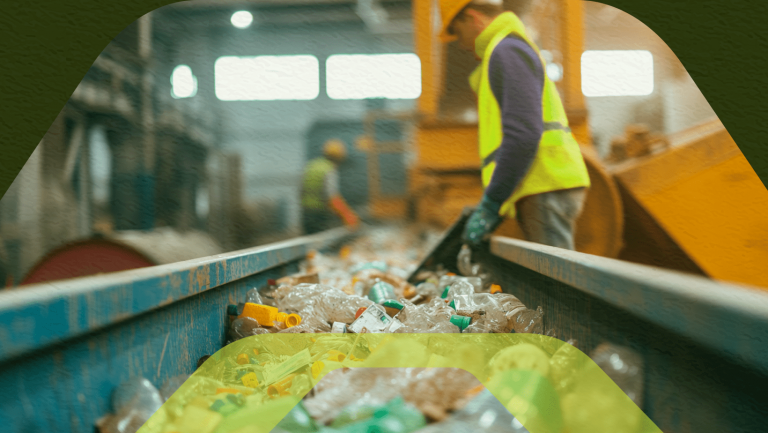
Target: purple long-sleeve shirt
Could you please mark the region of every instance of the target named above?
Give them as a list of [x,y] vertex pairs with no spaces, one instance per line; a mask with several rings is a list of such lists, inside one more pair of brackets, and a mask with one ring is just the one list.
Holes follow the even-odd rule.
[[489,63],[489,74],[490,86],[501,110],[503,137],[501,145],[495,152],[496,167],[485,193],[488,198],[499,203],[506,201],[512,194],[528,171],[535,157],[544,128],[542,112],[542,98],[544,82],[544,73],[542,64],[533,48],[522,39],[514,36],[508,36],[497,45],[492,54]]

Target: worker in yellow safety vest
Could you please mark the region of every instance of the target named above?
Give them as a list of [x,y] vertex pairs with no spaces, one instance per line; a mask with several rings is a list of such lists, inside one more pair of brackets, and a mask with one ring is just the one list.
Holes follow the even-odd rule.
[[529,37],[521,20],[512,12],[504,11],[501,0],[439,0],[442,27],[440,36],[443,42],[457,41],[461,48],[474,52],[480,63],[468,79],[478,98],[478,133],[484,195],[467,222],[463,234],[464,243],[476,245],[493,232],[504,218],[516,218],[528,241],[574,250],[574,222],[581,212],[590,180],[579,146],[570,130],[565,112],[556,87],[546,74],[546,66],[538,48]]
[[305,234],[311,234],[330,229],[338,225],[339,217],[348,228],[357,229],[359,219],[355,213],[347,204],[339,192],[339,184],[338,167],[346,158],[346,148],[343,142],[337,139],[331,139],[326,142],[323,149],[323,156],[310,161],[305,170],[302,186],[301,202],[303,211],[302,220]]

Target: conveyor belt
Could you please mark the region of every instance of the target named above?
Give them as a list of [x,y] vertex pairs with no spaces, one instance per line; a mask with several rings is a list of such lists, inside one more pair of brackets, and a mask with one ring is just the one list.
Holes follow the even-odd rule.
[[[0,293],[0,387],[16,397],[0,402],[1,431],[91,431],[94,421],[109,410],[109,398],[114,387],[128,377],[142,375],[157,383],[182,372],[189,372],[199,357],[216,351],[224,343],[226,305],[242,299],[248,289],[263,286],[266,280],[298,271],[298,263],[310,249],[328,250],[349,235],[342,229],[273,245],[157,267],[39,285]],[[506,238],[493,238],[489,250],[473,257],[489,269],[506,292],[512,293],[530,308],[543,307],[545,329],[552,329],[560,339],[577,339],[577,347],[588,353],[598,344],[606,341],[631,347],[644,357],[645,376],[643,408],[664,432],[763,432],[768,384],[768,295],[764,291]],[[468,213],[464,213],[419,267],[425,270],[440,264],[456,272],[456,254],[461,246],[457,236]]]

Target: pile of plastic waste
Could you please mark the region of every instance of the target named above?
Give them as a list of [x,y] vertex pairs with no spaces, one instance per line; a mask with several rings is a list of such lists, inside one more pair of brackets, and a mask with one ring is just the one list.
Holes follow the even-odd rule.
[[[491,276],[480,266],[471,262],[471,253],[464,248],[458,258],[459,276],[445,271],[423,272],[414,286],[406,279],[436,240],[436,234],[417,235],[383,227],[341,248],[337,256],[309,253],[299,274],[267,282],[267,286],[249,290],[243,303],[228,306],[229,327],[227,347],[200,361],[195,375],[174,377],[158,391],[147,379],[140,379],[122,384],[115,392],[112,414],[99,421],[101,433],[134,432],[146,422],[141,432],[183,433],[188,432],[212,433],[260,431],[249,429],[244,408],[278,407],[282,397],[293,397],[301,401],[286,400],[292,409],[273,432],[389,432],[393,433],[473,431],[480,432],[522,432],[527,430],[469,371],[452,368],[350,368],[369,357],[371,348],[358,345],[361,334],[422,334],[544,334],[542,307],[531,309],[491,280]],[[559,374],[569,358],[561,355],[564,349],[551,352],[519,344],[516,350],[485,354],[506,367],[515,366],[539,372],[554,389],[561,390],[573,385],[573,374]],[[641,360],[628,349],[602,345],[595,353],[595,362],[639,404],[641,395]],[[277,338],[247,339],[252,336],[270,334],[324,334],[293,339]]]

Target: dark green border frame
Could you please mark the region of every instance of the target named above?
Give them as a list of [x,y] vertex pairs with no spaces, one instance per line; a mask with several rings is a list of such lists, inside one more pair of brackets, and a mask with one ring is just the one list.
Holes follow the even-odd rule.
[[[8,1],[3,3],[3,17],[0,24],[0,52],[3,56],[0,71],[0,147],[0,194],[4,194],[95,59],[120,31],[146,13],[176,1],[166,0],[136,0],[129,2],[115,2],[107,0],[51,0],[45,1]],[[768,40],[765,28],[765,18],[768,14],[768,2],[761,0],[608,0],[603,2],[633,15],[656,32],[679,58],[764,184],[768,181],[768,148],[762,144],[768,128],[768,111],[763,96],[768,85]]]

